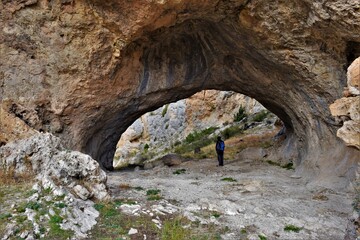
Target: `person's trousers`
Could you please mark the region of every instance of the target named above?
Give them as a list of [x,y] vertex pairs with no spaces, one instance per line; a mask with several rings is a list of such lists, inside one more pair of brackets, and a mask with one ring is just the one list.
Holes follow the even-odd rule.
[[224,165],[223,161],[224,151],[217,151],[217,155],[219,164],[219,166],[223,166]]

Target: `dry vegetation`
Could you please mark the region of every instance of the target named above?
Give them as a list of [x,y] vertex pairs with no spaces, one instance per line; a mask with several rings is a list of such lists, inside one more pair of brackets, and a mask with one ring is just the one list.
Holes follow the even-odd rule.
[[[276,127],[275,129],[270,129],[267,131],[261,130],[261,133],[256,133],[257,129],[251,129],[225,140],[226,147],[224,156],[226,160],[230,160],[235,159],[237,154],[243,150],[249,147],[256,147],[269,148],[275,144],[273,138],[278,132],[280,128]],[[216,158],[215,143],[214,143],[202,148],[200,153],[195,154],[194,152],[188,152],[182,155],[186,157],[197,159],[210,158]]]
[[20,173],[15,171],[15,167],[12,166],[8,168],[0,167],[0,183],[2,186],[27,183],[30,182],[32,182],[34,178],[34,175],[32,171],[28,170],[21,172]]

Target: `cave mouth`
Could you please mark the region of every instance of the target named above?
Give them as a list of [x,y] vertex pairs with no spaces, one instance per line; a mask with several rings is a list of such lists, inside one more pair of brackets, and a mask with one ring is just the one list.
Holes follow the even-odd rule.
[[169,166],[175,165],[182,161],[194,159],[217,158],[213,146],[217,136],[222,136],[226,143],[229,142],[230,146],[225,157],[225,161],[233,161],[241,150],[249,147],[268,148],[272,147],[277,139],[281,138],[279,132],[283,125],[279,119],[254,99],[241,94],[230,91],[205,90],[195,94],[188,98],[167,104],[151,112],[144,114],[128,127],[121,136],[115,152],[113,166],[115,170],[127,170],[137,168],[148,169],[163,163]]
[[298,128],[301,136],[308,120],[299,118],[293,103],[304,97],[308,100],[308,96],[302,94],[303,90],[296,91],[297,86],[289,86],[297,82],[298,75],[295,70],[272,61],[249,44],[245,33],[234,31],[233,27],[223,22],[216,23],[203,20],[189,20],[175,26],[150,33],[146,36],[130,43],[123,53],[124,55],[119,68],[113,75],[113,80],[124,79],[124,75],[129,77],[129,72],[136,74],[131,82],[133,90],[126,94],[128,96],[118,96],[102,110],[102,114],[97,123],[90,123],[93,127],[87,133],[88,138],[83,151],[90,154],[106,169],[112,169],[112,162],[117,142],[124,131],[138,118],[145,113],[157,109],[165,104],[189,97],[202,90],[211,89],[222,91],[234,91],[254,98],[283,121],[289,134]]
[[[247,29],[233,23],[231,19],[216,22],[204,19],[190,19],[174,25],[147,32],[127,44],[120,53],[121,59],[106,81],[102,82],[101,90],[97,91],[100,97],[93,109],[92,117],[81,122],[81,129],[77,131],[78,149],[90,155],[99,162],[103,169],[113,170],[113,160],[116,147],[122,133],[139,117],[168,103],[187,98],[200,91],[206,90],[232,91],[254,98],[266,108],[280,118],[286,128],[286,141],[281,148],[284,158],[292,157],[298,174],[311,178],[315,176],[332,182],[342,187],[347,185],[354,175],[347,167],[356,163],[356,153],[349,150],[336,136],[336,125],[328,107],[339,94],[345,75],[343,65],[346,60],[346,52],[336,58],[337,65],[322,53],[317,55],[315,50],[300,53],[314,59],[314,65],[309,61],[302,62],[289,50],[282,50],[284,46],[276,46],[270,47],[261,45]],[[307,44],[315,44],[316,40]],[[334,180],[336,175],[340,180]],[[305,43],[299,42],[300,47]]]

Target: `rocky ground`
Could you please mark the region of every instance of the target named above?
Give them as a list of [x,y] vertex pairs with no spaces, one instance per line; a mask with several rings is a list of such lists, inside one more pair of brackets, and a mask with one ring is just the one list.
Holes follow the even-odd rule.
[[[201,160],[185,162],[175,167],[159,167],[149,170],[131,170],[108,173],[108,184],[114,198],[127,198],[132,200],[132,204],[120,206],[123,213],[134,216],[148,215],[157,226],[161,229],[161,220],[158,216],[177,213],[185,216],[192,221],[204,226],[209,225],[215,225],[222,230],[220,234],[221,239],[344,239],[348,216],[352,212],[351,199],[354,197],[347,193],[339,192],[324,188],[309,188],[305,179],[297,178],[293,175],[295,170],[289,170],[266,162],[241,159],[227,160],[224,167],[217,167],[215,159],[205,159]],[[140,231],[133,231],[131,239],[150,239]],[[149,190],[159,190],[154,201],[149,201]]]

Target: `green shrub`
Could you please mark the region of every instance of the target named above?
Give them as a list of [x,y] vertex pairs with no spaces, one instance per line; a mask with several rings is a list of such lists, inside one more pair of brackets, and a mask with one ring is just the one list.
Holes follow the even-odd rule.
[[247,117],[247,114],[245,112],[245,108],[242,106],[240,106],[238,111],[235,115],[234,113],[234,122],[238,122],[240,121],[246,117]]
[[237,182],[237,180],[233,178],[229,177],[225,177],[227,178],[222,178],[221,181],[232,182]]
[[199,132],[195,131],[194,133],[191,133],[186,137],[185,142],[190,143],[206,138],[211,134],[215,132],[218,128],[216,127],[209,127]]
[[138,186],[133,188],[138,191],[143,191],[145,189],[142,187]]
[[146,143],[144,146],[144,151],[147,152],[150,146]]
[[267,110],[263,110],[261,111],[254,116],[252,120],[256,122],[262,122],[267,116],[269,112]]
[[96,203],[95,205],[94,203],[94,208],[98,211],[102,210],[103,208],[104,210],[105,205],[104,204]]
[[172,173],[176,175],[184,174],[186,171],[186,169],[179,169],[175,171]]
[[215,132],[218,128],[216,127],[211,127],[198,132],[194,132],[189,134],[185,139],[182,144],[179,142],[174,143],[175,147],[174,152],[178,154],[182,154],[190,152],[192,152],[197,148],[201,148],[209,145],[213,143],[216,139],[215,138],[211,138],[208,136]]
[[210,216],[216,217],[214,218],[218,218],[222,215],[220,213],[216,212],[215,212]]
[[284,168],[288,170],[290,170],[295,169],[293,167],[293,163],[289,162],[291,163],[288,163],[285,165],[281,167]]
[[12,217],[12,214],[8,213],[3,213],[5,214],[0,214],[0,220],[4,219],[8,219],[8,218]]
[[224,136],[225,139],[228,139],[234,136],[243,132],[243,131],[242,127],[238,126],[234,125],[236,126],[232,126],[228,128],[227,128],[221,132],[221,135]]
[[267,238],[263,235],[258,235],[259,239],[262,240],[267,240]]
[[169,105],[170,104],[166,104],[163,109],[162,113],[162,117],[164,117],[166,115]]
[[57,224],[62,223],[63,219],[61,216],[57,215],[52,215],[54,216],[50,216],[50,218],[49,223],[53,223]]
[[147,200],[152,201],[162,200],[161,199],[163,198],[159,195],[152,195],[148,197]]
[[148,196],[147,200],[152,201],[154,201],[162,199],[162,198],[159,193],[162,191],[158,189],[149,189],[148,191],[147,189],[146,195]]
[[147,196],[152,195],[156,195],[160,193],[162,191],[158,189],[150,189],[148,190],[147,190],[146,194]]
[[292,231],[297,233],[303,228],[298,227],[294,225],[293,225],[289,224],[291,225],[287,225],[284,227],[284,231],[288,231],[286,232]]

